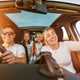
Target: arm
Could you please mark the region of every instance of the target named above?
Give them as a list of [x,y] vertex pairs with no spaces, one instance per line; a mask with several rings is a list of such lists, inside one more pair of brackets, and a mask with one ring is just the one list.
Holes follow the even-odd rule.
[[17,65],[19,63],[23,63],[23,64],[28,62],[25,61],[27,61],[26,57],[27,59],[26,55],[25,48],[21,45],[20,44],[17,48],[16,55],[16,61]]
[[26,64],[27,62],[26,61],[26,57],[16,57],[15,63],[18,64]]
[[65,40],[64,45],[67,46],[70,51],[80,51],[80,41],[66,41]]
[[[2,54],[2,63],[15,64],[22,64],[26,63],[26,55],[24,47],[21,45],[16,45],[16,47],[14,47],[13,51],[12,48],[8,51],[7,50],[3,53]],[[11,50],[12,50],[12,51],[11,52]],[[14,53],[15,52],[17,53]]]
[[6,52],[2,54],[2,63],[13,64],[25,64],[26,62],[26,57],[25,56],[21,57],[17,57],[12,54],[11,52],[7,51]]

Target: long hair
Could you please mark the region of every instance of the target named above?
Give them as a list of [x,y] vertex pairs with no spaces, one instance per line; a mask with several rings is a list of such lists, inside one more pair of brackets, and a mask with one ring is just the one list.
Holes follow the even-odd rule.
[[49,30],[53,30],[57,36],[58,38],[59,43],[61,41],[63,41],[63,32],[61,28],[57,28],[57,29],[50,27],[46,29],[45,29],[43,33],[44,41],[45,44],[47,44],[46,39],[47,33]]

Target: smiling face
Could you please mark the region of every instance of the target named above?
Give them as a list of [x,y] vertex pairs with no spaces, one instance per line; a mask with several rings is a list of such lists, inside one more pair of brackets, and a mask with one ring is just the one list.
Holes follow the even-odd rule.
[[14,42],[15,34],[14,30],[12,28],[8,27],[7,27],[3,29],[2,28],[1,34],[1,38],[2,36],[3,43],[8,43],[6,44],[13,43]]
[[58,43],[58,39],[57,35],[54,30],[54,29],[51,28],[49,29],[48,30],[44,32],[44,39],[46,44],[49,45],[53,46],[54,45],[57,43]]

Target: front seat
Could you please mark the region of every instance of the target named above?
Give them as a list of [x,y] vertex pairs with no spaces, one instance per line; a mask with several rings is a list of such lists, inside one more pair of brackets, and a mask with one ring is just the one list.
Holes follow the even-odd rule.
[[80,73],[80,51],[71,51],[71,57],[73,64],[74,67],[77,73]]

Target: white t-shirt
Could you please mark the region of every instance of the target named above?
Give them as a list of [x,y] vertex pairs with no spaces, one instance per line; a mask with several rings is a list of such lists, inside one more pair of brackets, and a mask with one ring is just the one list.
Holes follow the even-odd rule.
[[41,50],[41,52],[45,52],[46,51],[51,52],[52,56],[60,66],[69,71],[73,73],[77,73],[76,72],[73,66],[70,53],[72,49],[73,50],[77,50],[75,51],[80,50],[80,42],[74,41],[66,41],[58,43],[60,44],[58,49],[54,49],[54,50],[48,46],[44,46]]
[[7,50],[12,52],[16,57],[23,57],[27,54],[25,54],[25,50],[23,46],[19,44],[14,44],[14,45],[8,48],[7,49]]

